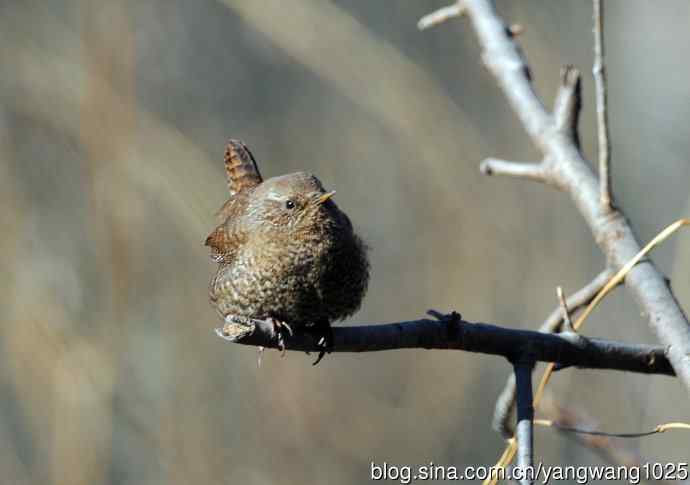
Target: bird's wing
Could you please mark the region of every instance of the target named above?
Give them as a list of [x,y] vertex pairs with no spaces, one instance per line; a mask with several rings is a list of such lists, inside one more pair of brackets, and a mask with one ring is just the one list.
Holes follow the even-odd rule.
[[205,245],[211,247],[211,257],[218,262],[231,262],[239,248],[243,245],[247,238],[247,233],[242,215],[246,210],[249,201],[248,192],[241,192],[229,199],[219,211],[220,224],[210,233],[205,242]]
[[216,213],[216,218],[218,223],[222,223],[226,221],[230,217],[231,217],[238,212],[234,209],[237,204],[236,200],[238,197],[230,197]]
[[217,213],[219,224],[206,239],[205,244],[211,248],[213,260],[229,263],[246,239],[246,233],[243,229],[243,223],[242,215],[246,210],[248,203],[248,196],[252,189],[262,182],[262,178],[255,160],[249,149],[240,140],[230,140],[225,150],[225,167],[230,197]]
[[230,140],[226,148],[225,155],[225,167],[230,195],[232,197],[248,189],[255,187],[260,184],[263,180],[258,168],[256,161],[248,147],[238,140]]
[[228,227],[228,224],[221,224],[214,229],[209,235],[205,241],[205,245],[211,247],[211,257],[215,262],[230,263],[234,260],[237,253],[246,240],[246,233],[233,230],[232,226]]

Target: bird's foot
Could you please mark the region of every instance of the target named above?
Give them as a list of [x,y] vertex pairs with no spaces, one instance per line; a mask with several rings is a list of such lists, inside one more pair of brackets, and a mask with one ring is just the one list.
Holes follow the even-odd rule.
[[237,342],[246,336],[251,335],[254,331],[255,325],[249,318],[237,315],[229,314],[224,317],[224,324],[222,328],[217,328],[216,331],[217,335],[226,340],[233,342]]
[[315,366],[320,362],[326,353],[330,353],[334,342],[334,337],[331,325],[326,319],[318,322],[311,326],[306,327],[304,330],[311,334],[316,341],[320,350],[317,359],[311,364]]
[[284,357],[286,355],[286,351],[285,342],[286,336],[292,336],[293,332],[290,326],[285,322],[272,318],[268,319],[273,323],[274,329],[277,336],[277,340],[278,348],[281,352],[281,357]]

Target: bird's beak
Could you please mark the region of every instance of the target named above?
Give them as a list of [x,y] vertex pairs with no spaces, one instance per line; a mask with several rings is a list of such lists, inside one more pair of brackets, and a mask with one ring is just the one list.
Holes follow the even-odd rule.
[[328,192],[321,195],[317,198],[317,204],[322,204],[329,200],[329,199],[335,195],[336,191],[330,191],[332,192]]

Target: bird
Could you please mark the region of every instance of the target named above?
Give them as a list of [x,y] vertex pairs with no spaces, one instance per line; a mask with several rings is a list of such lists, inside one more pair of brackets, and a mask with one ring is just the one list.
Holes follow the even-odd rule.
[[333,201],[334,191],[326,191],[318,178],[310,173],[299,172],[263,179],[253,154],[243,142],[232,139],[226,146],[224,162],[230,196],[218,212],[219,223],[205,241],[218,268],[210,283],[209,295],[211,304],[226,322],[247,319],[271,320],[280,338],[279,345],[285,353],[284,340],[290,336],[293,328],[301,328],[316,335],[322,348],[314,365],[320,361],[333,342],[331,323],[348,317],[359,309],[368,287],[369,277],[368,247],[354,230],[349,218]]

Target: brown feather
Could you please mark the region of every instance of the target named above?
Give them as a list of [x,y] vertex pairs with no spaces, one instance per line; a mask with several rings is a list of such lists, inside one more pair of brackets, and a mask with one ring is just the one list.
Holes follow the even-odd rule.
[[249,149],[240,140],[230,140],[226,148],[225,155],[225,166],[229,190],[232,197],[247,189],[255,187],[263,181],[255,160]]
[[205,242],[205,245],[210,247],[212,251],[211,257],[218,262],[222,262],[225,261],[225,249],[227,246],[227,239],[224,224],[221,224],[208,236]]
[[223,222],[236,211],[234,209],[237,204],[235,203],[236,197],[231,197],[225,202],[221,208],[217,211],[216,216],[218,222],[221,223]]
[[247,204],[249,203],[247,190],[229,198],[217,214],[219,221],[219,225],[210,233],[205,242],[212,250],[211,256],[215,261],[228,263],[232,261],[236,252],[241,245],[247,239],[246,229],[242,215],[246,210]]

